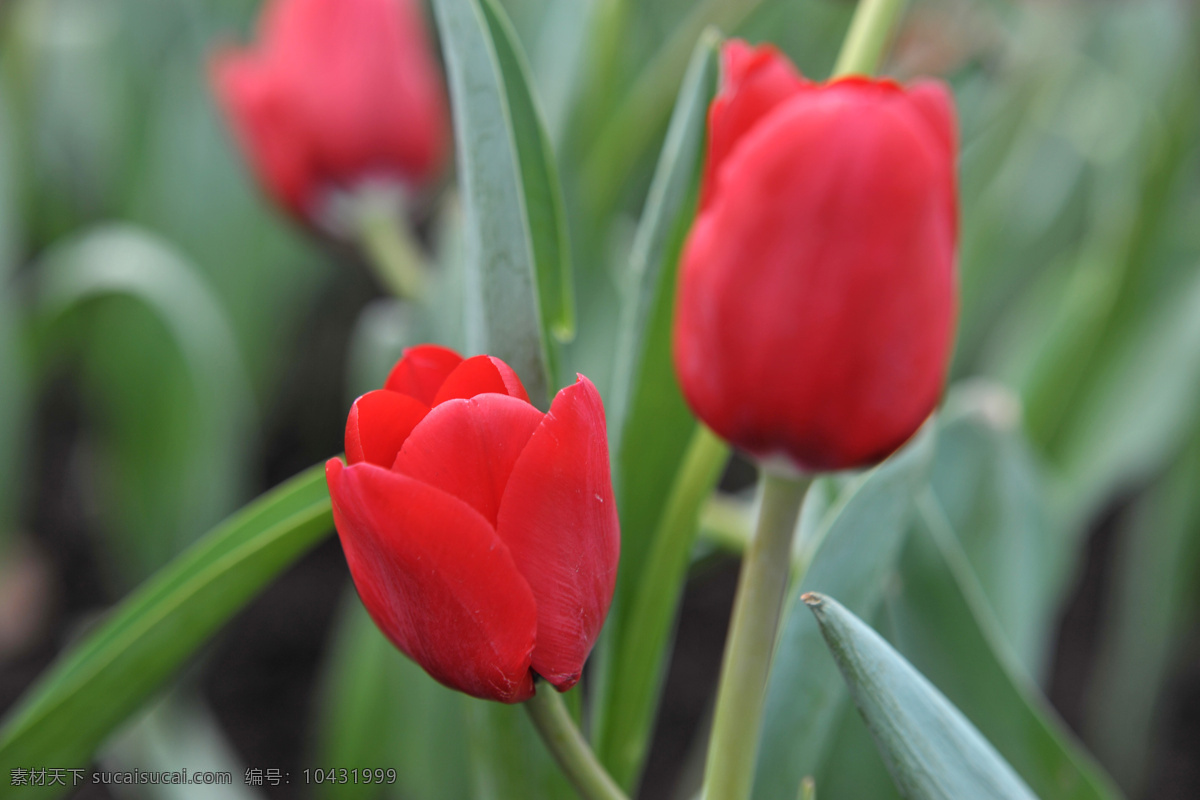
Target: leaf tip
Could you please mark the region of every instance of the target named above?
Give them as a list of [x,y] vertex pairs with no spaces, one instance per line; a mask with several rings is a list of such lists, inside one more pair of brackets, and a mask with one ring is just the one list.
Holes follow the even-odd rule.
[[816,592],[807,592],[801,595],[801,600],[808,606],[814,610],[814,613],[820,610],[826,599],[824,595]]

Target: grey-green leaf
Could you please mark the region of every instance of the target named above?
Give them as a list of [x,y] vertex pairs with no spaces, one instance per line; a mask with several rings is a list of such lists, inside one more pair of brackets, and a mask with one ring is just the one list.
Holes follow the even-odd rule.
[[575,309],[567,222],[557,164],[541,110],[532,91],[533,77],[513,27],[496,0],[479,0],[485,13],[504,80],[515,142],[517,147],[530,233],[535,259],[538,293],[542,318],[549,331],[560,341],[571,341],[575,332]]
[[[557,381],[553,340],[548,334],[553,326],[565,335],[570,328],[564,216],[548,141],[532,100],[521,56],[502,11],[488,0],[435,0],[433,4],[447,65],[465,216],[466,305],[467,348],[502,358],[517,371],[535,403],[544,407]],[[543,288],[548,296],[539,300]]]
[[1036,796],[988,742],[953,705],[878,634],[834,600],[817,593],[806,593],[802,598],[810,608],[901,795],[909,800],[1036,800]]
[[1077,538],[1061,526],[1054,525],[1047,502],[1047,488],[1053,484],[1032,453],[1020,427],[1020,401],[1005,387],[979,379],[954,387],[945,403],[931,484],[1010,647],[1029,675],[1041,673],[1057,606],[1067,585],[1078,544]]
[[[0,764],[81,767],[107,735],[138,708],[226,622],[267,584],[320,540],[333,527],[323,465],[317,465],[267,494],[217,527],[125,600],[100,627],[67,652],[11,712],[0,728]],[[8,795],[14,798],[56,796],[56,787],[13,788]]]
[[920,520],[900,559],[900,579],[896,590],[888,593],[887,616],[894,645],[958,707],[1033,789],[1045,800],[1113,800],[1121,794],[1060,719],[1014,657],[968,557],[945,518],[932,491],[927,489],[917,500]]

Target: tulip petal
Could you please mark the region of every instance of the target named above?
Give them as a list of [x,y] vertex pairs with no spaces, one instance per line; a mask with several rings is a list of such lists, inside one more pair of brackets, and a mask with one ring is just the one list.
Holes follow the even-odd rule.
[[345,438],[345,449],[348,463],[353,464],[365,461],[389,469],[405,441],[413,430],[429,411],[428,407],[409,396],[386,390],[375,390],[360,397],[355,401],[348,416]]
[[452,350],[436,345],[426,344],[405,349],[402,358],[393,368],[389,374],[383,388],[395,392],[411,396],[427,406],[432,406],[436,395],[448,376],[463,362],[463,358]]
[[606,616],[615,584],[619,549],[619,525],[612,490],[604,412],[599,393],[588,379],[580,375],[575,384],[560,391],[515,465],[499,508],[497,532],[512,553],[515,563],[528,582],[537,601],[538,633],[532,668],[563,692],[577,681]]
[[464,501],[495,525],[500,502],[514,465],[545,415],[526,401],[490,392],[470,399],[453,399],[436,406],[408,439],[394,461],[394,470],[436,487]]
[[445,380],[433,401],[433,406],[455,398],[467,399],[484,393],[496,393],[510,396],[529,402],[529,398],[518,376],[505,362],[497,358],[484,355],[480,355],[465,360],[454,369]]
[[711,105],[709,116],[709,142],[702,187],[700,209],[706,208],[717,188],[722,164],[744,134],[783,101],[811,84],[798,73],[787,58],[771,45],[751,46],[737,39],[728,42],[722,49],[722,76],[720,92]]
[[536,635],[536,604],[528,583],[517,570],[512,555],[485,519],[461,501],[427,484],[367,463],[344,467],[339,459],[331,459],[326,466],[336,525],[357,590],[370,615],[388,638],[441,683],[476,697],[512,703],[526,700],[534,693],[530,663]]
[[943,157],[952,162],[955,160],[957,151],[957,128],[952,98],[946,85],[937,81],[927,80],[914,83],[907,91],[907,96],[914,109],[928,124],[938,143],[944,147]]

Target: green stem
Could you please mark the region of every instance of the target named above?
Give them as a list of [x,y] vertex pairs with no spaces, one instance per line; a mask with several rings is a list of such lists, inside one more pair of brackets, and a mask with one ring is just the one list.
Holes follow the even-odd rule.
[[574,722],[561,696],[549,684],[539,681],[536,694],[524,704],[541,737],[561,768],[584,800],[627,800],[626,796],[598,761]]
[[834,78],[852,75],[870,75],[877,70],[894,25],[905,0],[860,0],[833,71]]
[[791,565],[792,542],[802,503],[811,479],[786,477],[764,472],[762,504],[756,532],[743,559],[729,633],[725,648],[705,777],[705,800],[744,800],[749,797],[752,784],[767,680]]
[[417,300],[423,299],[427,290],[428,280],[423,257],[408,228],[402,224],[393,203],[376,203],[365,200],[358,206],[355,216],[356,230],[358,241],[380,281],[396,297]]

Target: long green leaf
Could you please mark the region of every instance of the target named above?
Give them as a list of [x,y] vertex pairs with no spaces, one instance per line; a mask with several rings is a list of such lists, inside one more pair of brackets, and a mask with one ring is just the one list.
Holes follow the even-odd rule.
[[661,516],[669,490],[696,424],[684,401],[674,373],[670,349],[677,266],[683,242],[693,217],[705,134],[706,111],[715,89],[717,62],[717,39],[709,34],[697,45],[689,74],[683,86],[631,253],[615,356],[613,387],[608,400],[610,448],[615,454],[615,482],[622,523],[621,594],[635,591],[640,579],[640,569],[651,544],[650,538]]
[[981,800],[1036,800],[1036,796],[980,733],[941,693],[902,658],[885,640],[837,602],[821,594],[811,592],[803,595],[866,723],[901,795],[909,800],[961,800],[966,797]]
[[[502,11],[487,0],[436,0],[433,4],[447,64],[466,223],[466,317],[468,349],[501,357],[519,373],[535,403],[544,405],[557,382],[554,348],[549,329],[556,324],[564,335],[570,328],[567,297],[565,223],[545,133],[531,97],[521,56]],[[539,298],[542,286],[549,287],[552,298]]]
[[549,331],[560,341],[569,341],[575,334],[575,315],[568,229],[557,164],[542,114],[532,91],[533,77],[515,32],[503,10],[495,0],[480,0],[480,5],[485,13],[503,77],[511,116],[512,132],[517,148],[530,234],[535,259],[538,293],[542,318]]
[[11,129],[6,98],[0,95],[0,561],[4,556],[4,550],[15,519],[15,500],[19,489],[21,438],[29,408],[28,381],[19,353],[19,340],[22,316],[14,297],[12,277],[19,252],[17,210],[14,194],[11,151]]
[[[82,766],[107,735],[143,703],[227,621],[275,577],[306,552],[331,529],[331,513],[323,466],[318,465],[285,483],[224,522],[125,600],[101,627],[64,655],[7,717],[0,731],[0,763],[7,767],[47,765],[66,767]],[[12,797],[52,796],[54,788],[13,789]]]
[[789,601],[771,671],[754,793],[757,800],[792,800],[803,777],[814,774],[824,757],[845,693],[835,665],[821,645],[821,634],[811,615],[804,612],[799,591],[820,591],[838,595],[861,614],[871,616],[881,601],[886,576],[892,571],[912,517],[912,498],[926,483],[934,449],[936,421],[930,421],[907,446],[874,470],[854,480],[829,511],[810,543],[816,554],[804,559],[810,564],[800,586]]
[[961,710],[1043,800],[1113,800],[1121,794],[1077,741],[1015,659],[955,533],[951,530],[934,494],[927,489],[918,500],[920,523],[901,557],[899,589],[888,596],[888,618],[894,630],[892,639],[899,650]]
[[[600,757],[620,784],[632,785],[645,755],[656,706],[654,696],[695,530],[699,506],[712,490],[728,450],[698,427],[685,405],[671,364],[670,343],[676,269],[683,240],[693,216],[705,134],[706,112],[715,89],[718,61],[718,38],[710,31],[697,44],[673,116],[633,247],[617,341],[613,388],[610,394],[610,439],[615,456],[616,489],[622,524],[622,548],[611,672],[608,685],[620,688],[599,698],[598,745]],[[690,438],[696,462],[688,475],[681,473]],[[653,559],[657,571],[650,575],[645,567]]]
[[732,33],[762,0],[702,0],[694,5],[649,64],[641,71],[626,94],[603,122],[583,163],[582,174],[583,187],[594,210],[605,213],[617,199],[620,191],[643,153],[661,132],[670,98],[690,68],[689,53],[694,51],[694,42],[704,37],[706,29],[717,28]]
[[[163,564],[236,505],[248,448],[253,442],[254,401],[237,344],[221,306],[193,266],[158,237],[132,226],[112,225],[91,229],[53,248],[38,262],[34,314],[43,358],[62,348],[83,349],[91,356],[89,388],[103,400],[105,431],[117,476],[108,492],[118,507],[110,529],[127,537],[122,557],[137,564],[132,576],[138,578]],[[102,314],[90,324],[81,326],[81,314]],[[130,299],[142,314],[130,314]]]
[[639,585],[620,630],[609,682],[614,691],[607,695],[608,707],[599,739],[601,755],[615,780],[630,790],[636,784],[648,751],[670,644],[671,633],[688,567],[690,553],[696,537],[701,507],[716,485],[729,456],[729,445],[703,426],[698,426],[670,495]]
[[1020,429],[1020,401],[1005,387],[977,380],[955,388],[946,401],[931,479],[932,487],[970,563],[1010,649],[1030,675],[1041,674],[1057,607],[1062,597],[1077,550],[1078,540],[1061,526],[1055,526],[1047,505],[1051,478],[1041,469]]
[[1149,474],[1179,448],[1181,431],[1189,430],[1196,422],[1200,387],[1200,276],[1192,276],[1189,282],[1142,319],[1120,344],[1104,354],[1103,363],[1093,378],[1093,390],[1072,407],[1072,433],[1062,439],[1062,464],[1067,480],[1067,508],[1074,516],[1085,514],[1116,486]]
[[404,798],[408,800],[459,800],[470,795],[472,774],[468,748],[462,746],[468,737],[466,722],[466,697],[435,682],[421,668],[398,651],[379,631],[354,592],[347,592],[324,681],[316,765],[393,765],[397,772],[396,784],[322,785],[316,792],[322,798]]

